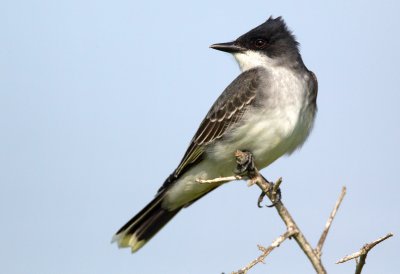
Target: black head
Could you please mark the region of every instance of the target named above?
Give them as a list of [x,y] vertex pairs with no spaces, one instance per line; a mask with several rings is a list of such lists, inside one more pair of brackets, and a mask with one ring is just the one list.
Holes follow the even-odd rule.
[[210,46],[211,48],[231,53],[237,53],[244,52],[249,50],[258,52],[266,55],[271,58],[282,57],[297,57],[299,54],[298,47],[298,43],[295,39],[294,35],[288,29],[283,19],[280,17],[273,19],[271,16],[267,21],[243,35],[241,36],[233,42],[214,44]]

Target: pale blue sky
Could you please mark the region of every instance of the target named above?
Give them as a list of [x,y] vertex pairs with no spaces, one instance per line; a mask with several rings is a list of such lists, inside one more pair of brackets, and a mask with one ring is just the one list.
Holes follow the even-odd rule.
[[[311,243],[315,245],[343,184],[348,187],[348,193],[326,241],[322,260],[330,273],[353,273],[355,264],[334,265],[339,258],[357,250],[365,243],[389,232],[398,233],[400,226],[399,177],[400,103],[399,74],[400,22],[398,1],[204,1],[196,3],[170,1],[156,2],[112,1],[3,1],[0,10],[0,219],[0,272],[9,274],[192,273],[228,273],[241,267],[259,254],[256,244],[268,245],[286,229],[274,210],[256,208],[259,189],[246,187],[244,182],[227,184],[181,213],[141,250],[133,255],[110,244],[113,233],[148,202],[165,179],[177,165],[198,125],[215,99],[240,71],[231,56],[207,48],[212,43],[230,41],[266,20],[271,15],[282,15],[299,40],[304,62],[319,78],[318,116],[313,133],[300,152],[281,159],[262,172],[268,179],[283,177],[283,200]],[[294,242],[289,240],[268,257],[265,265],[258,266],[250,273],[312,273],[311,266]],[[398,273],[400,262],[397,255],[400,242],[398,234],[371,252],[363,273]]]

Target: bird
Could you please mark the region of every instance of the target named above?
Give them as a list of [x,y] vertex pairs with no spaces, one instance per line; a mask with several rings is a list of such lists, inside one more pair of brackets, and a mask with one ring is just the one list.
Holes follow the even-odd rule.
[[226,88],[211,107],[191,141],[179,165],[160,187],[155,196],[146,206],[116,232],[112,240],[121,248],[130,248],[132,253],[138,251],[178,213],[221,185],[217,184],[202,184],[198,181],[234,175],[235,163],[234,153],[238,150],[248,151],[253,155],[255,164],[259,170],[266,167],[285,154],[289,155],[302,146],[312,130],[317,110],[318,81],[315,74],[306,68],[299,51],[299,44],[281,16],[275,18],[271,16],[263,23],[231,42],[212,44],[210,48],[232,54],[240,67],[241,73]]

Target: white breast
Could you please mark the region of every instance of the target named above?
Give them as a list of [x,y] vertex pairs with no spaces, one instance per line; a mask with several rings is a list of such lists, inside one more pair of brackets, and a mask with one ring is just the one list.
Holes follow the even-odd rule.
[[231,155],[238,149],[245,149],[251,151],[255,157],[257,166],[261,169],[265,167],[286,153],[291,153],[304,143],[310,132],[313,124],[314,116],[312,111],[307,106],[307,86],[308,76],[299,76],[291,70],[282,66],[266,67],[266,72],[268,75],[268,86],[265,86],[268,90],[265,97],[264,102],[260,102],[263,108],[254,108],[246,113],[243,119],[242,126],[231,132],[225,142],[220,142],[209,152],[211,157],[218,162],[227,161],[226,155]]

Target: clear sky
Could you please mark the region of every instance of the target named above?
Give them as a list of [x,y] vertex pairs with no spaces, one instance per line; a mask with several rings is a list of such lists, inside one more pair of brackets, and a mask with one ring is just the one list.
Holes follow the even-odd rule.
[[[397,274],[400,264],[398,258],[400,218],[399,186],[400,94],[399,84],[400,10],[399,1],[202,1],[193,2],[159,1],[36,1],[2,0],[0,11],[0,265],[0,273],[15,274],[188,273],[219,273],[237,270],[259,254],[256,244],[268,245],[286,229],[274,210],[256,207],[259,190],[238,182],[225,185],[181,213],[141,250],[133,255],[110,244],[111,236],[153,197],[158,188],[177,165],[197,127],[213,102],[240,71],[230,55],[207,48],[212,43],[230,41],[273,16],[282,15],[301,43],[301,52],[307,67],[315,72],[319,80],[318,115],[313,133],[302,149],[290,157],[283,157],[262,172],[269,179],[283,178],[283,200],[309,241],[315,245],[343,185],[348,186],[348,192],[325,244],[323,261],[329,273],[354,273],[354,263],[334,265],[338,259],[357,250],[364,244],[390,232],[398,234],[374,249],[368,256],[364,273]],[[266,265],[257,266],[251,273],[313,273],[311,266],[294,241],[287,241],[267,258]]]

